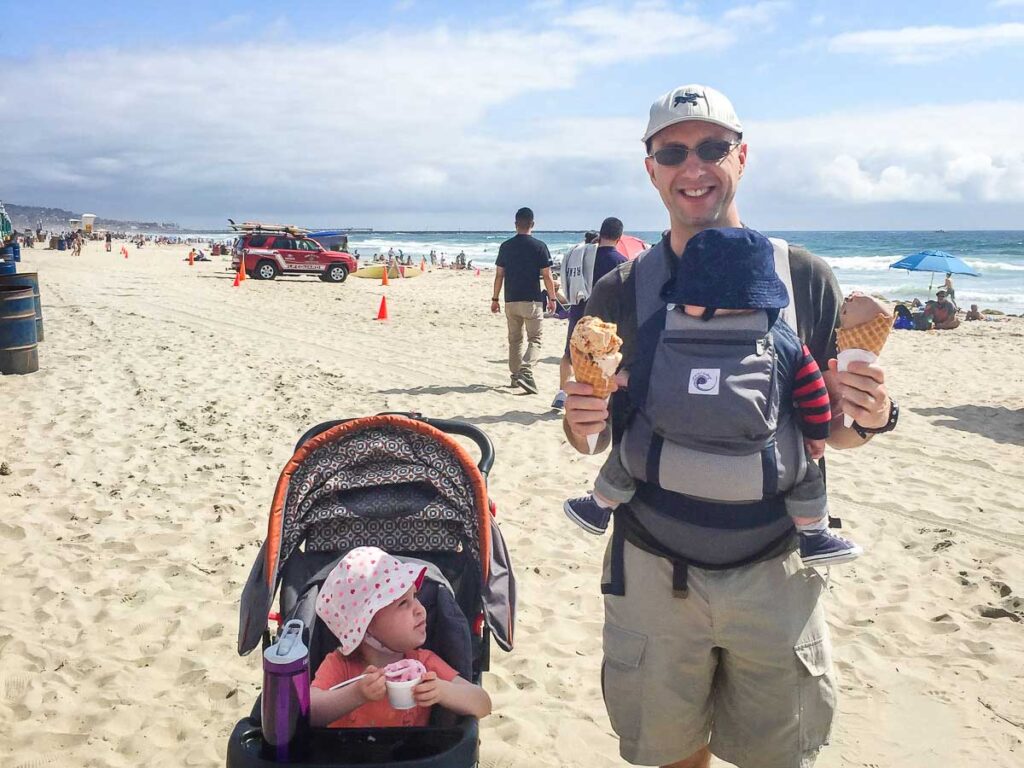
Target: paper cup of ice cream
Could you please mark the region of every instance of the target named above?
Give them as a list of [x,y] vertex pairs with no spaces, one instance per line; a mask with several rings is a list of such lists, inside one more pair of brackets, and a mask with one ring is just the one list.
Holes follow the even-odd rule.
[[405,710],[414,708],[416,704],[413,695],[413,690],[421,681],[426,670],[422,663],[413,659],[407,659],[387,665],[384,669],[386,686],[389,702],[395,710]]

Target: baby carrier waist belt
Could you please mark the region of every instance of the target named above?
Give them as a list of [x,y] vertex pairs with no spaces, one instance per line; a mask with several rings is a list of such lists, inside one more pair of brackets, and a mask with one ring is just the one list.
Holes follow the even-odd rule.
[[675,598],[686,598],[688,594],[688,570],[690,566],[705,570],[726,570],[753,564],[784,554],[789,548],[793,533],[791,528],[768,542],[762,550],[747,558],[726,564],[711,564],[684,557],[666,547],[640,525],[626,504],[616,509],[614,513],[614,526],[611,541],[609,580],[601,585],[602,594],[614,596],[625,596],[624,543],[627,541],[645,552],[668,560],[673,566],[672,588]]

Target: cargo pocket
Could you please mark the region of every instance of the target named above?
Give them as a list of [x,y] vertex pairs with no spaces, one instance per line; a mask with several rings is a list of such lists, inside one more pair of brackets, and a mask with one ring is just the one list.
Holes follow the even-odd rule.
[[642,664],[648,636],[605,623],[603,633],[604,658],[601,677],[603,697],[612,727],[620,739],[633,740],[639,735],[641,721],[644,693]]
[[829,743],[830,736],[836,705],[836,685],[832,667],[830,642],[826,636],[796,645],[794,650],[799,662],[799,731],[801,751],[811,751]]

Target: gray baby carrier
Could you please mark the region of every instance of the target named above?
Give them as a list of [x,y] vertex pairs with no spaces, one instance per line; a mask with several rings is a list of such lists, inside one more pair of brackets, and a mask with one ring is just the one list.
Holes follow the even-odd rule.
[[[779,357],[771,329],[774,318],[762,309],[748,314],[715,316],[710,322],[686,315],[682,308],[662,302],[658,277],[667,269],[656,256],[637,264],[638,347],[630,375],[631,421],[622,440],[623,464],[634,478],[689,497],[720,502],[752,502],[774,498],[780,491],[794,486],[806,470],[801,436],[789,407],[780,415]],[[782,251],[788,266],[788,247]]]
[[[612,547],[611,581],[601,587],[606,594],[624,594],[622,548],[624,539],[674,563],[674,589],[686,593],[686,566],[719,569],[745,565],[780,547],[794,532],[781,494],[803,479],[807,467],[802,438],[792,408],[780,406],[779,358],[771,323],[785,320],[795,329],[796,321],[793,303],[779,313],[760,310],[748,314],[716,316],[709,322],[685,314],[662,299],[662,289],[672,277],[672,257],[661,243],[639,257],[633,268],[637,310],[637,344],[630,370],[628,418],[619,442],[622,464],[638,483],[632,500],[616,511]],[[792,297],[787,243],[774,239],[776,270]]]

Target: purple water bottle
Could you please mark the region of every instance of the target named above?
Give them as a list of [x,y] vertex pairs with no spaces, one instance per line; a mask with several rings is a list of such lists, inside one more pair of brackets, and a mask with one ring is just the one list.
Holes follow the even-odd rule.
[[310,702],[310,678],[308,650],[303,642],[302,635],[304,623],[296,619],[286,623],[277,641],[264,652],[264,679],[262,695],[262,724],[263,734],[274,760],[285,762],[295,755],[307,735],[309,724]]

